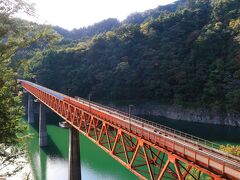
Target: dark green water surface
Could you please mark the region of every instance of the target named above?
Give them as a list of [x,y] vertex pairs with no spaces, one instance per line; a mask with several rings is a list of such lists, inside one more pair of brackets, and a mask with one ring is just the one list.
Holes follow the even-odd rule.
[[168,118],[149,116],[144,116],[143,118],[150,120],[151,120],[158,123],[175,129],[195,136],[214,142],[220,144],[225,144],[223,145],[229,144],[236,145],[240,145],[240,127],[227,126],[223,125],[219,125],[207,124],[192,122],[176,120],[168,119]]
[[[36,180],[64,180],[68,179],[68,129],[59,128],[58,124],[59,118],[54,115],[48,115],[47,118],[48,124],[47,126],[49,146],[45,148],[39,148],[38,141],[38,120],[35,124],[30,126],[29,130],[32,135],[32,137],[29,143],[29,155],[33,173]],[[81,162],[82,180],[91,180],[96,179],[100,180],[121,179],[126,180],[131,179],[138,179],[138,178],[92,142],[82,135],[80,135],[80,144]],[[227,126],[211,125],[172,120],[164,118],[147,116],[146,118],[185,132],[222,144],[240,144],[240,128],[230,127]]]

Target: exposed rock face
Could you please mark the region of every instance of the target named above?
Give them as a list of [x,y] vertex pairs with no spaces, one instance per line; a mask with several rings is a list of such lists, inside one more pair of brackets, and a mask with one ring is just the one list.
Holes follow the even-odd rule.
[[[137,115],[146,115],[161,116],[172,119],[203,123],[212,124],[227,125],[240,127],[240,114],[236,114],[224,113],[206,109],[194,109],[186,108],[176,105],[166,105],[155,103],[150,102],[148,103],[140,104],[133,107],[131,107],[131,113]],[[120,110],[126,112],[128,112],[128,106],[122,106],[116,105],[112,103],[110,103],[106,105]]]
[[[185,108],[181,106],[177,105],[165,105],[154,102],[147,102],[149,103],[144,103],[136,105],[133,106],[135,107],[131,107],[131,113],[137,115],[145,115],[160,116],[176,120],[181,120],[186,121],[203,123],[208,124],[228,125],[233,126],[240,127],[240,114],[232,114],[228,113],[228,114],[220,112],[215,111],[211,111],[207,109],[195,109]],[[120,110],[128,113],[128,106],[124,105],[117,105],[113,103],[103,103],[106,105]],[[39,108],[38,103],[34,103],[34,112],[38,114]],[[51,111],[50,108],[49,111]],[[48,107],[47,110],[48,112]]]

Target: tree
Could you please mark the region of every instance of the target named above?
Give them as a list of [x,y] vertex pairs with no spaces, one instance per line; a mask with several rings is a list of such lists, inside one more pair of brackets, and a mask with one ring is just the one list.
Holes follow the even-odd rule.
[[224,151],[235,156],[236,156],[240,157],[240,146],[236,145],[237,146],[226,144],[228,145],[222,145],[220,146],[220,150]]
[[[17,92],[17,79],[18,75],[17,73],[18,67],[13,67],[12,64],[14,57],[18,51],[38,43],[38,47],[40,47],[39,43],[46,45],[49,40],[53,38],[48,27],[42,26],[37,26],[36,24],[27,22],[13,17],[17,12],[22,12],[29,15],[33,15],[34,11],[33,7],[23,0],[0,0],[0,125],[0,176],[5,175],[10,176],[21,170],[23,164],[19,162],[19,157],[24,154],[23,138],[26,132],[26,126],[22,123],[21,119],[23,116],[23,109],[20,98]],[[8,172],[4,171],[14,163],[17,167],[11,167]],[[16,56],[15,59],[19,59]]]
[[29,12],[30,6],[22,1],[6,1],[0,1],[1,9],[0,17],[1,21],[0,32],[1,36],[0,37],[1,42],[0,45],[1,52],[0,61],[0,115],[0,121],[2,125],[0,128],[0,142],[7,144],[17,144],[18,140],[17,134],[22,133],[24,130],[19,121],[23,114],[22,108],[20,105],[20,100],[16,93],[16,74],[13,70],[9,65],[11,61],[11,58],[16,52],[19,48],[24,47],[23,41],[20,41],[20,38],[22,38],[23,30],[18,27],[18,22],[11,17],[21,9],[25,11],[31,13]]

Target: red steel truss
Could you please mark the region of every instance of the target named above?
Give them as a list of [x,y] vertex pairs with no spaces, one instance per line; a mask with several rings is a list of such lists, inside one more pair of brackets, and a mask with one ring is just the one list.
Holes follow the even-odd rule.
[[160,125],[155,124],[136,117],[80,98],[76,99],[27,81],[19,80],[24,89],[33,95],[39,100],[60,116],[71,125],[124,166],[141,179],[180,179],[212,179],[216,180],[223,179],[240,179],[240,162],[239,158],[227,154],[218,150],[216,145],[209,142]]

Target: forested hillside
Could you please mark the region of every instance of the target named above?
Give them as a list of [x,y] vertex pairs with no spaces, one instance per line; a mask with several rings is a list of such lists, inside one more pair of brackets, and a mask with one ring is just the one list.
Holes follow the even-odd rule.
[[[76,95],[86,97],[91,93],[94,100],[126,100],[145,101],[154,100],[162,103],[177,104],[188,106],[213,108],[229,112],[240,112],[240,0],[181,0],[173,4],[159,7],[149,11],[133,14],[119,24],[109,31],[104,31],[110,27],[103,28],[95,36],[92,29],[88,32],[80,31],[79,41],[69,42],[56,50],[52,50],[45,54],[41,61],[36,61],[32,68],[37,82],[53,89],[66,93],[66,88],[70,88],[72,96]],[[88,34],[89,38],[82,34]]]
[[117,19],[111,18],[104,20],[100,22],[94,24],[90,26],[81,28],[79,29],[74,29],[71,31],[69,31],[58,26],[55,26],[54,28],[58,33],[66,38],[71,40],[84,39],[89,38],[97,34],[102,33],[113,30],[115,28],[119,27],[120,23]]

